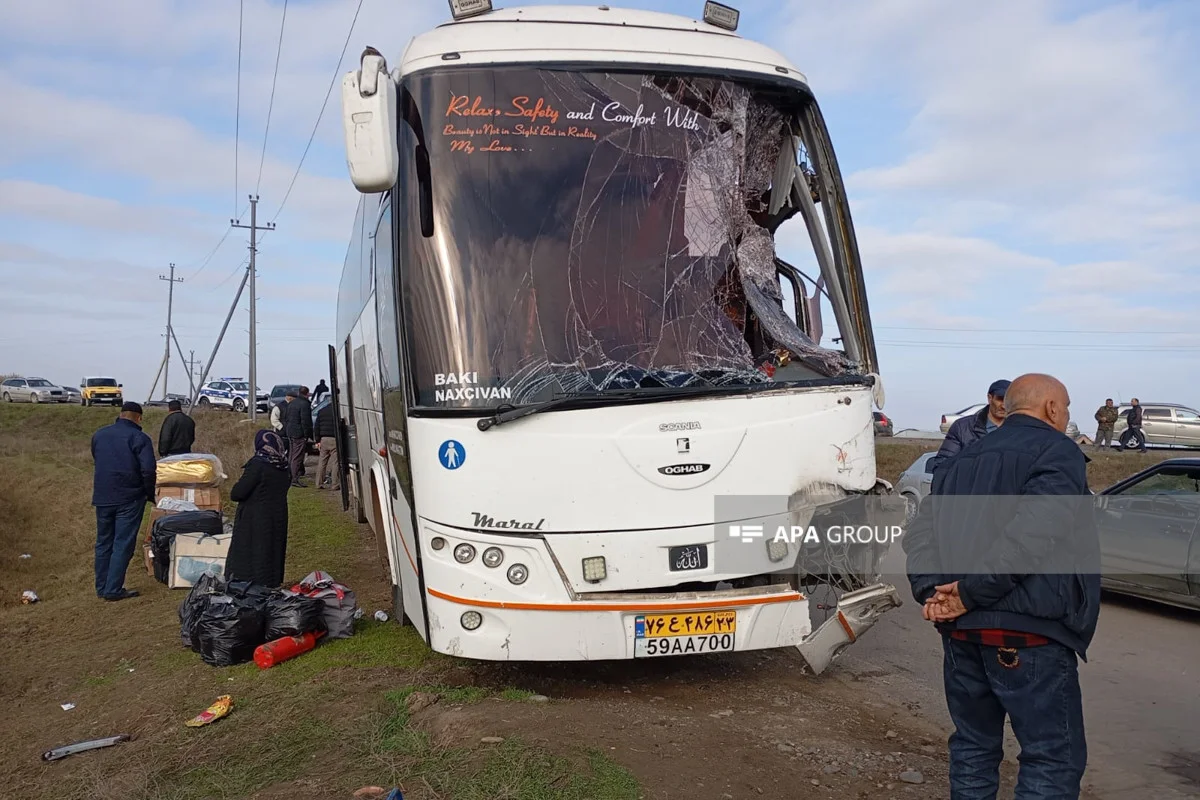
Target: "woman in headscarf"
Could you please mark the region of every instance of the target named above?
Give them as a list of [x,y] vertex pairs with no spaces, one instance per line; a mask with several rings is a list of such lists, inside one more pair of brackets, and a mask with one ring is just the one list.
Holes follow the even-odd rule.
[[225,574],[228,579],[244,580],[270,587],[278,587],[283,583],[287,540],[288,518],[287,493],[292,481],[283,441],[275,431],[259,430],[255,438],[255,455],[245,464],[243,474],[230,491],[231,499],[237,503],[233,534],[226,563]]

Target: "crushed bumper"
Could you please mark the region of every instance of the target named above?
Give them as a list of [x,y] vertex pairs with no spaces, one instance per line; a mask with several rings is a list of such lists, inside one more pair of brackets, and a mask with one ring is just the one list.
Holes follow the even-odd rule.
[[837,656],[869,629],[887,612],[902,605],[898,592],[894,586],[880,583],[842,595],[837,607],[837,612],[796,646],[798,651],[814,675],[820,675]]

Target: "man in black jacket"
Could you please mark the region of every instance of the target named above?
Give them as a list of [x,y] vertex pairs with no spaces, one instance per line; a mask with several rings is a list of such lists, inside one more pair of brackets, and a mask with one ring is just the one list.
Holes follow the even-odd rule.
[[307,387],[301,387],[297,398],[289,403],[284,410],[283,415],[284,430],[288,440],[288,452],[293,486],[303,487],[300,478],[308,444],[313,435],[313,426],[311,404],[309,400],[309,391]]
[[94,559],[95,587],[97,596],[109,601],[117,601],[137,596],[138,592],[124,589],[125,575],[136,545],[136,540],[145,512],[145,504],[154,502],[156,475],[153,442],[141,429],[142,409],[138,403],[125,402],[115,423],[100,429],[91,438],[91,451],[95,466],[92,504],[96,507],[97,531]]
[[1064,434],[1069,420],[1067,388],[1051,376],[1032,374],[1020,377],[1008,388],[1004,426],[970,445],[934,475],[932,490],[903,542],[913,596],[943,637],[945,693],[955,730],[949,741],[951,797],[994,798],[998,792],[1006,715],[1021,746],[1017,797],[1078,798],[1087,757],[1077,659],[1083,657],[1095,633],[1100,605],[1099,546],[1086,479],[1086,455]]
[[1005,394],[1011,382],[1007,380],[997,380],[990,385],[987,396],[987,405],[975,414],[957,419],[950,427],[936,456],[927,462],[927,471],[933,473],[954,458],[961,450],[1001,425],[1005,417]]
[[191,453],[195,439],[195,422],[190,416],[183,414],[181,402],[177,400],[171,400],[168,405],[169,412],[161,427],[158,447],[160,457],[164,457]]
[[1144,410],[1140,405],[1138,398],[1132,398],[1131,407],[1125,414],[1127,422],[1127,430],[1122,433],[1119,442],[1123,450],[1127,448],[1131,439],[1136,436],[1139,443],[1139,452],[1146,452],[1146,445],[1145,436],[1142,430]]
[[337,431],[337,420],[333,402],[329,402],[317,412],[315,434],[320,452],[316,476],[316,484],[318,489],[323,489],[327,471],[332,476],[332,489],[336,491],[340,490],[340,470],[338,458]]

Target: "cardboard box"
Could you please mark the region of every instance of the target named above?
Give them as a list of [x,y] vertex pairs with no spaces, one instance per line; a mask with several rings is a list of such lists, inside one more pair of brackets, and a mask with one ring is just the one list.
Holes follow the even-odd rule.
[[152,578],[154,575],[153,554],[150,545],[146,544],[144,547],[144,561],[148,573]]
[[180,533],[173,538],[171,549],[171,567],[168,579],[169,588],[190,588],[199,577],[206,572],[223,575],[226,558],[233,534],[224,533],[211,537],[200,533]]
[[193,503],[202,510],[221,510],[221,496],[219,488],[209,487],[194,488],[186,487],[163,486],[157,488],[155,500],[156,504],[164,498],[172,498]]

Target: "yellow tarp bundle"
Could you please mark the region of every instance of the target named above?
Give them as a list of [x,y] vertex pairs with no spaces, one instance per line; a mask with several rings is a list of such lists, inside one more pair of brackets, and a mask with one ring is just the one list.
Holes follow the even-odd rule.
[[187,454],[185,455],[167,457],[157,462],[157,477],[156,482],[158,486],[175,486],[214,487],[219,485],[225,477],[221,463],[217,457],[210,454]]

